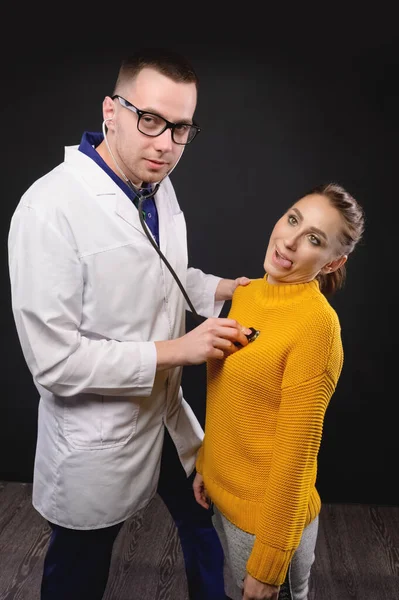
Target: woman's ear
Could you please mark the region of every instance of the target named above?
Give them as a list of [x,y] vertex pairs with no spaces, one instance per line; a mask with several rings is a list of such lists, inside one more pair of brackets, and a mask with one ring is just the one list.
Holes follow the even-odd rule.
[[321,273],[322,273],[326,274],[331,273],[339,269],[346,262],[348,257],[347,255],[344,255],[332,261],[327,264],[321,269]]

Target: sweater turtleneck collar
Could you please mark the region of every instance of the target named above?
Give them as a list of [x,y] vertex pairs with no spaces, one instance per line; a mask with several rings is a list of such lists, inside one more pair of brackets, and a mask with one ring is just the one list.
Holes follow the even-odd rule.
[[267,274],[265,274],[262,280],[262,284],[259,288],[259,300],[268,303],[279,303],[286,302],[290,303],[301,299],[305,296],[320,294],[319,282],[315,279],[309,282],[294,284],[270,284],[267,280]]

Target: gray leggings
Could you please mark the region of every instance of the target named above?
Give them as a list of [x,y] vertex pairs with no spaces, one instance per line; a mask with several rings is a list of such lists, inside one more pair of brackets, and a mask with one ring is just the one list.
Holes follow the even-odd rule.
[[[213,523],[221,542],[224,551],[226,562],[229,567],[236,585],[237,598],[242,598],[243,580],[246,574],[246,565],[256,537],[238,528],[224,517],[214,505]],[[308,583],[311,569],[315,556],[315,549],[318,530],[318,516],[304,529],[298,548],[294,554],[289,567],[285,584],[281,588],[280,595],[291,600],[308,600]]]

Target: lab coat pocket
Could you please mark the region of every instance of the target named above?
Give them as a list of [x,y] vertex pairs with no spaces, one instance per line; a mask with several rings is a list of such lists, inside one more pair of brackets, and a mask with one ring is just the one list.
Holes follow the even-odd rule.
[[73,448],[93,450],[103,449],[123,445],[135,434],[140,407],[139,402],[135,399],[127,397],[119,397],[101,396],[93,394],[82,394],[73,399],[69,398],[64,404],[64,429],[65,437]]

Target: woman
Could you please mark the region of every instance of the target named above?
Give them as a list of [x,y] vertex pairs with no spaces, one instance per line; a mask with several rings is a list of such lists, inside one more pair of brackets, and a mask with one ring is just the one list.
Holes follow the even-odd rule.
[[321,500],[316,488],[317,460],[326,409],[337,384],[343,366],[343,351],[338,317],[326,297],[341,287],[344,281],[346,260],[360,239],[364,229],[364,213],[352,196],[338,184],[328,184],[316,188],[296,202],[276,224],[270,237],[264,264],[265,276],[234,292],[229,317],[252,326],[259,331],[258,337],[249,345],[223,360],[208,360],[205,436],[197,458],[197,473],[193,486],[196,502],[208,508],[210,499],[214,504],[214,523],[220,537],[228,563],[245,600],[277,600],[281,586],[292,600],[305,600],[308,596],[308,582],[315,549]]

